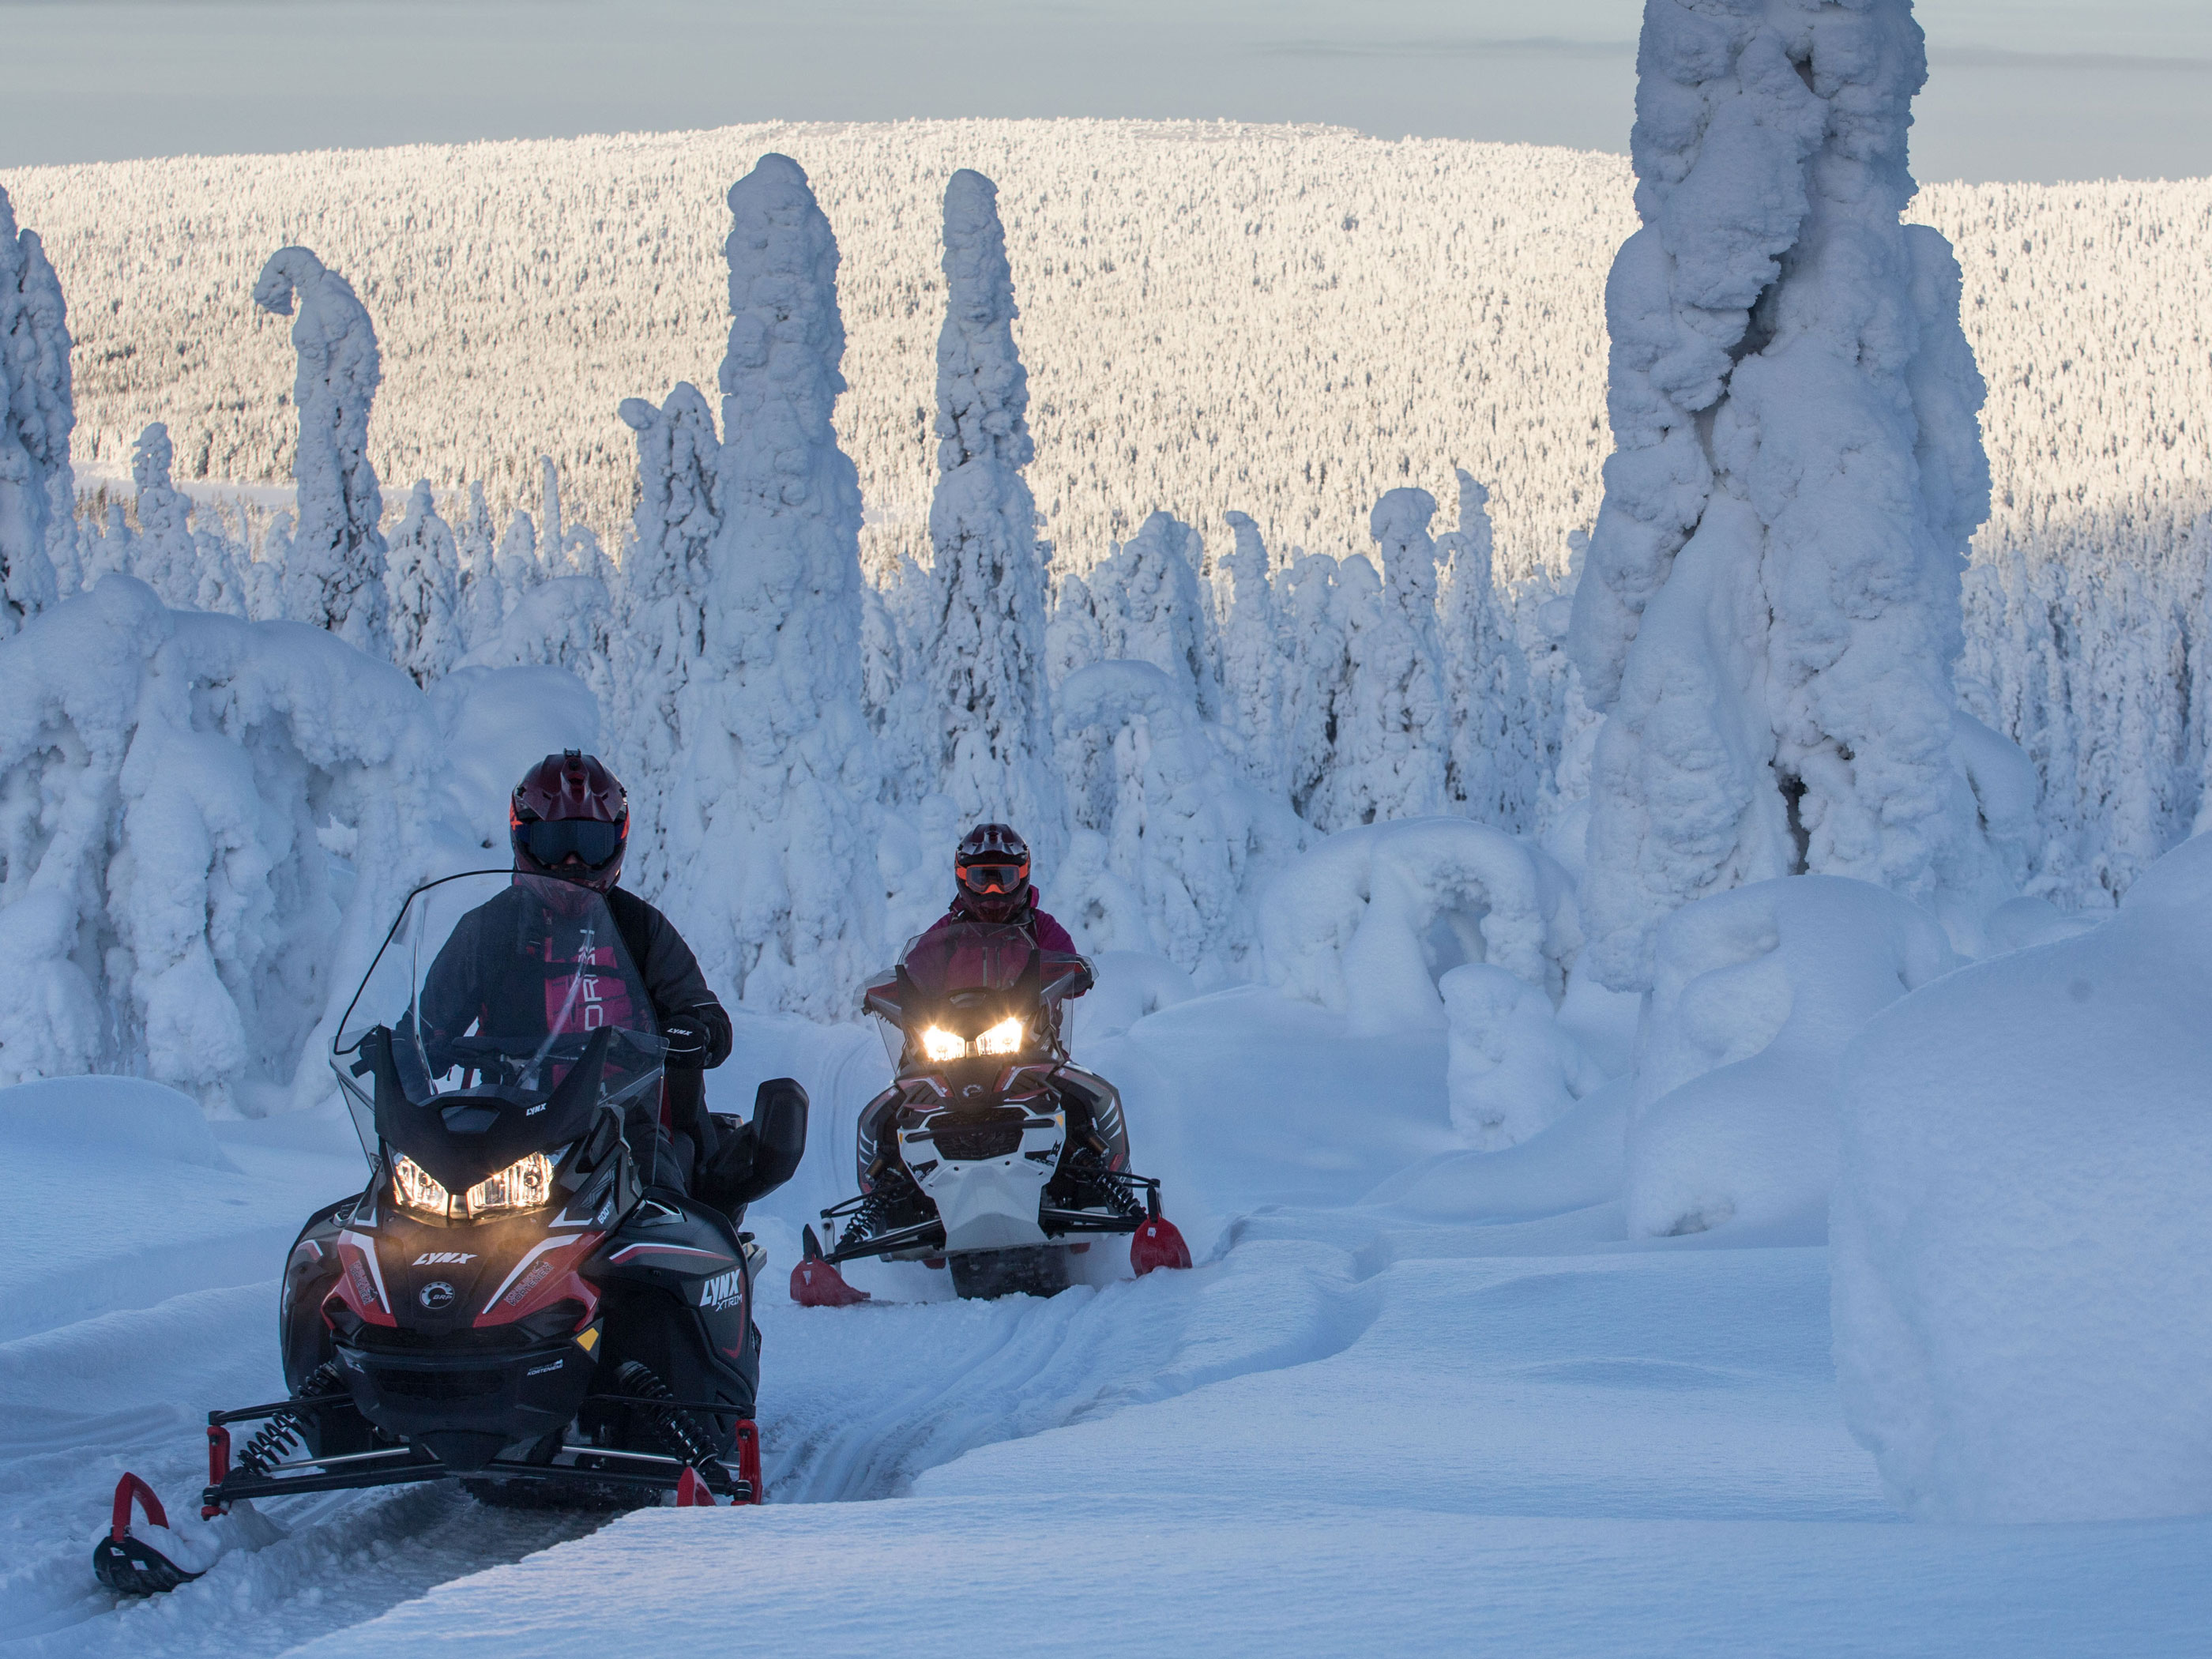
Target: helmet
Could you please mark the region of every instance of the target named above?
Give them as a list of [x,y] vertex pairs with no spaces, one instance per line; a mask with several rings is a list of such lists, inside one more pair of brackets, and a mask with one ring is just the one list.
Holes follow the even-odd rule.
[[1030,858],[1027,845],[1009,825],[988,822],[972,828],[962,840],[956,853],[956,872],[966,907],[987,921],[1003,921],[1012,917],[1028,900]]
[[511,797],[510,829],[517,871],[530,874],[556,876],[605,892],[616,884],[626,848],[629,825],[626,792],[598,758],[571,749],[561,754],[549,754],[526,774]]

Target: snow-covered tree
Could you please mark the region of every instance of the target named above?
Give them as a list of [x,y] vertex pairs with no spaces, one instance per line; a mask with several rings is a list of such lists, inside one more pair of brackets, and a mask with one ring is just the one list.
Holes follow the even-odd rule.
[[[707,649],[704,614],[713,548],[722,526],[719,499],[721,446],[713,411],[696,386],[680,381],[659,408],[641,398],[624,399],[617,412],[636,435],[638,494],[620,585],[622,671],[616,685],[613,726],[621,764],[640,777],[670,780],[686,740],[686,689]],[[632,793],[635,878],[656,886],[666,879],[669,790],[663,785]]]
[[255,304],[277,316],[298,313],[290,334],[299,356],[293,394],[300,427],[292,468],[298,504],[284,574],[287,611],[292,619],[322,626],[374,657],[389,657],[391,647],[385,580],[386,546],[379,527],[383,500],[367,447],[371,405],[380,379],[380,362],[371,319],[349,283],[305,247],[293,245],[270,256],[253,289]]
[[1346,560],[1338,571],[1338,592],[1344,631],[1345,678],[1334,708],[1334,737],[1326,778],[1310,806],[1308,821],[1324,830],[1442,813],[1446,808],[1445,766],[1449,747],[1438,659],[1436,613],[1436,551],[1427,527],[1437,505],[1427,491],[1403,487],[1386,494],[1372,510],[1370,525],[1385,565],[1380,575],[1363,556]]
[[1255,520],[1244,513],[1233,511],[1225,515],[1233,536],[1233,550],[1215,569],[1221,611],[1220,653],[1224,717],[1240,745],[1248,776],[1261,788],[1280,794],[1287,790],[1282,643],[1268,553]]
[[1919,900],[1977,879],[1982,852],[1953,738],[1951,665],[1960,648],[1959,568],[1968,538],[1987,513],[1989,481],[1976,416],[1984,389],[1959,325],[1959,270],[1941,235],[1899,220],[1913,191],[1905,161],[1911,100],[1926,77],[1923,39],[1907,0],[1875,0],[1850,9],[1783,0],[1738,12],[1647,0],[1633,144],[1642,228],[1622,246],[1607,291],[1614,451],[1570,641],[1588,691],[1611,708],[1596,756],[1584,908],[1595,973],[1618,990],[1649,984],[1653,928],[1681,903],[1753,880],[1805,870],[1860,878]]
[[469,512],[455,531],[458,561],[456,614],[461,639],[467,649],[489,641],[497,634],[507,609],[496,568],[496,536],[482,483],[473,481],[469,487]]
[[964,168],[952,175],[943,203],[947,315],[939,338],[936,423],[939,471],[929,517],[933,557],[927,619],[930,690],[943,721],[938,786],[969,818],[1011,822],[1028,838],[1041,871],[1048,870],[1063,842],[1063,803],[1054,770],[1044,649],[1046,584],[1033,499],[1021,472],[1035,453],[1026,423],[1027,382],[1011,330],[1016,310],[994,185],[980,173]]
[[720,522],[710,550],[702,649],[684,693],[683,747],[664,786],[671,791],[662,891],[683,895],[684,914],[715,919],[698,938],[705,966],[749,1002],[824,1017],[848,1011],[853,988],[884,949],[883,896],[872,823],[881,782],[861,700],[860,497],[854,467],[839,447],[832,422],[845,338],[836,301],[837,246],[797,162],[771,153],[727,192],[733,224],[726,243],[732,328],[719,379],[723,398],[716,502]]
[[536,523],[529,513],[519,507],[513,511],[497,544],[493,563],[500,597],[502,623],[549,574],[541,559]]
[[1326,554],[1295,554],[1286,571],[1285,602],[1280,608],[1285,629],[1284,693],[1282,716],[1289,793],[1294,810],[1309,823],[1320,823],[1316,810],[1325,804],[1325,790],[1334,766],[1338,708],[1346,686],[1346,635],[1337,562]]
[[437,514],[429,481],[418,479],[410,492],[404,514],[389,540],[387,582],[394,660],[422,687],[445,674],[465,653],[457,611],[459,560],[457,544],[450,526]]
[[172,483],[173,447],[166,424],[155,422],[142,433],[131,457],[137,532],[131,538],[129,568],[172,609],[198,609],[200,583],[199,555],[191,528],[192,504]]
[[1488,490],[1463,470],[1458,471],[1458,527],[1436,541],[1443,559],[1438,605],[1444,693],[1451,722],[1447,784],[1450,797],[1474,817],[1516,833],[1533,831],[1546,779],[1536,711],[1531,707],[1528,659],[1514,635],[1511,617],[1493,584],[1493,531],[1486,508]]
[[1205,558],[1202,540],[1196,530],[1164,512],[1154,511],[1134,535],[1090,573],[1087,580],[1102,635],[1104,659],[1149,662],[1169,675],[1188,696],[1202,720],[1218,719],[1221,696],[1208,645],[1210,616],[1198,574]]
[[75,545],[76,521],[69,443],[74,418],[66,311],[58,282],[35,232],[18,231],[9,196],[0,188],[0,638],[5,638],[56,601],[58,591],[53,552],[58,538]]
[[[1065,744],[1080,727],[1102,730],[1108,740],[1097,747],[1107,763],[1087,829],[1103,839],[1103,868],[1115,893],[1134,893],[1150,925],[1149,940],[1114,940],[1115,948],[1152,948],[1205,980],[1218,981],[1242,972],[1256,939],[1251,899],[1259,877],[1301,848],[1305,830],[1284,802],[1238,778],[1218,726],[1200,719],[1179,678],[1145,661],[1112,659],[1078,671],[1063,684],[1058,714]],[[1092,901],[1079,877],[1069,908],[1082,915]]]

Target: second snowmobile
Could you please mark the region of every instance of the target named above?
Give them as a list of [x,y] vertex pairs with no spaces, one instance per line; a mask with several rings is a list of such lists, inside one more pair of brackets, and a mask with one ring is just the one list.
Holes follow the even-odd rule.
[[824,1224],[845,1224],[828,1249],[810,1225],[791,1285],[793,1298],[807,1305],[836,1305],[866,1299],[843,1280],[836,1264],[866,1256],[946,1266],[958,1295],[987,1297],[1018,1291],[1049,1296],[1069,1284],[1069,1257],[1098,1235],[1129,1235],[1134,1271],[1191,1265],[1182,1235],[1161,1213],[1158,1181],[1130,1171],[1127,1130],[1117,1090],[1103,1077],[1072,1064],[1060,1033],[1061,1001],[1089,987],[1090,969],[1080,956],[1042,951],[1023,928],[962,920],[910,940],[896,967],[866,988],[863,1005],[880,1023],[896,1068],[894,1081],[860,1113],[855,1145],[860,1196],[822,1212]]
[[[286,1262],[278,1319],[287,1400],[209,1414],[205,1520],[244,1500],[456,1477],[484,1502],[537,1506],[615,1508],[655,1501],[759,1503],[763,1493],[754,1409],[760,1352],[752,1300],[765,1252],[741,1226],[745,1206],[788,1179],[805,1150],[806,1097],[787,1079],[762,1085],[751,1123],[716,1117],[709,1132],[751,1142],[751,1158],[722,1158],[713,1204],[691,1196],[674,1160],[706,1151],[668,1133],[660,1111],[664,1053],[647,994],[604,896],[557,878],[499,872],[445,878],[412,894],[342,1021],[331,1061],[371,1165],[367,1187],[312,1215]],[[142,1593],[172,1589],[196,1574],[134,1530],[134,1506],[160,1528],[167,1519],[144,1481],[126,1474],[94,1570],[112,1589]]]

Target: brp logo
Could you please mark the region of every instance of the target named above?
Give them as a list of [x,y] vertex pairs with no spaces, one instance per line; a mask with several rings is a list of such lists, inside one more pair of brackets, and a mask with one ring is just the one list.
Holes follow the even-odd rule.
[[418,1291],[417,1301],[426,1311],[435,1312],[443,1311],[454,1303],[457,1293],[453,1285],[444,1280],[435,1280],[426,1285]]

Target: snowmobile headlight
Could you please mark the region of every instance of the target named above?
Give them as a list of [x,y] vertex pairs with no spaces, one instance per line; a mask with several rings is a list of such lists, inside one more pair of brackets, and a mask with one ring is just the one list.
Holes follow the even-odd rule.
[[472,1218],[492,1212],[530,1210],[550,1202],[554,1164],[544,1152],[532,1152],[469,1189],[464,1200],[467,1214]]
[[401,1154],[393,1160],[394,1199],[400,1206],[414,1211],[428,1213],[444,1220],[448,1215],[451,1200],[444,1187],[409,1158]]
[[966,1057],[969,1047],[964,1040],[945,1030],[933,1026],[926,1029],[921,1035],[921,1045],[926,1058],[933,1062],[942,1063],[958,1060]]
[[984,1030],[973,1042],[974,1052],[979,1055],[1001,1055],[1017,1054],[1024,1045],[1026,1030],[1018,1018],[1010,1018]]

